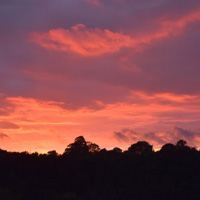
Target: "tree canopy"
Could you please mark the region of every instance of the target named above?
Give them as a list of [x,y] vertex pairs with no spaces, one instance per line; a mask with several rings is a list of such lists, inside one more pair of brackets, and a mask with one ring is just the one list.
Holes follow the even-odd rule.
[[92,200],[132,200],[136,199],[143,200],[149,199],[160,200],[190,199],[193,200],[200,199],[200,192],[199,188],[200,176],[200,152],[194,148],[188,146],[186,141],[180,140],[175,144],[168,143],[163,145],[160,151],[155,152],[152,145],[145,141],[139,141],[129,146],[128,151],[122,151],[120,148],[116,147],[111,150],[102,149],[96,144],[85,140],[83,136],[76,137],[74,142],[68,145],[63,154],[58,154],[54,149],[45,154],[22,152],[9,152],[0,149],[0,199],[3,200]]

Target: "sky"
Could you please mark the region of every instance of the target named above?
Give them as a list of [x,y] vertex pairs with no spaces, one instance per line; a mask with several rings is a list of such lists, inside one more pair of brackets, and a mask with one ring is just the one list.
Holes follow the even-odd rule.
[[180,139],[186,140],[189,145],[199,148],[200,144],[200,23],[200,0],[194,0],[55,0],[0,0],[0,148],[10,151],[47,152],[54,149],[61,154],[70,142],[71,144],[77,136],[83,135],[87,141],[95,142],[102,148],[111,149],[118,146],[124,150],[137,141],[147,141],[154,146],[155,150],[160,148],[165,143],[175,143]]

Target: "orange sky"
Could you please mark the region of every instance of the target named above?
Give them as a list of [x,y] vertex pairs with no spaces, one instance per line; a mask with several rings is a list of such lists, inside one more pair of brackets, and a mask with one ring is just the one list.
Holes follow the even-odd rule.
[[[44,101],[29,98],[17,97],[7,97],[5,101],[15,107],[14,111],[10,115],[0,116],[0,124],[2,132],[7,134],[8,137],[4,138],[5,142],[1,144],[3,149],[21,151],[23,150],[32,151],[36,150],[40,152],[46,152],[51,149],[55,149],[62,153],[64,149],[77,135],[84,135],[89,140],[98,143],[102,148],[105,147],[109,149],[118,146],[125,149],[133,142],[131,138],[133,136],[135,141],[144,139],[145,134],[152,128],[157,129],[155,133],[159,139],[151,138],[151,133],[149,134],[148,141],[154,143],[155,149],[159,149],[161,140],[166,142],[173,141],[174,137],[183,137],[180,135],[176,135],[176,125],[177,121],[181,123],[198,121],[200,113],[200,109],[198,105],[200,102],[200,96],[179,95],[160,93],[162,94],[150,95],[137,91],[133,91],[126,103],[122,102],[118,102],[114,104],[108,104],[104,105],[103,102],[97,101],[95,103],[103,107],[98,110],[89,109],[85,107],[75,110],[68,110],[64,108],[64,102]],[[125,126],[128,130],[123,133],[126,138],[118,138],[113,130],[117,132],[123,130]],[[189,142],[198,144],[200,137],[197,135]],[[181,118],[173,117],[175,112],[182,116]],[[141,99],[137,103],[133,103],[135,98]],[[167,134],[165,130],[169,130],[171,134]],[[188,113],[191,117],[184,117]],[[135,131],[134,136],[130,131]],[[166,105],[162,104],[166,101]]]

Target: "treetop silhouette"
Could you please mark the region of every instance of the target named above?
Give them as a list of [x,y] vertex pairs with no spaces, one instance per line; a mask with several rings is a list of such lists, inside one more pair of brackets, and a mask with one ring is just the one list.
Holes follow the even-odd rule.
[[199,188],[200,176],[200,152],[186,145],[186,141],[180,139],[175,145],[168,143],[163,145],[160,151],[154,152],[152,145],[145,141],[140,141],[130,146],[127,151],[123,152],[120,148],[116,147],[112,150],[100,149],[98,145],[94,143],[86,141],[82,135],[74,139],[73,143],[69,144],[62,155],[58,154],[55,150],[50,151],[46,154],[31,153],[25,152],[20,153],[14,152],[8,152],[0,149],[0,200],[123,200],[121,199],[130,200],[136,199],[143,200],[149,199],[160,200],[173,200],[177,199],[186,200],[190,199],[193,200],[200,199],[200,192]]
[[98,145],[94,143],[90,142],[86,142],[85,138],[82,136],[80,136],[76,138],[75,139],[74,143],[69,144],[65,150],[64,154],[67,155],[79,155],[88,154],[90,151],[90,153],[94,153],[100,151],[100,149]]
[[131,145],[128,149],[128,152],[130,152],[137,155],[147,153],[153,152],[153,146],[148,143],[149,142],[144,141],[140,141],[136,143]]

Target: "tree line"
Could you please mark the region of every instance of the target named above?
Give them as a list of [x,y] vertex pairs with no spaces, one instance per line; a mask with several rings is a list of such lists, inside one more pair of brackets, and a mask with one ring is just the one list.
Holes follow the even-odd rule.
[[186,140],[180,140],[175,144],[168,143],[162,146],[160,151],[155,152],[152,145],[145,141],[140,141],[130,146],[126,152],[117,147],[112,150],[100,149],[98,145],[91,142],[87,142],[83,136],[78,136],[74,142],[68,145],[63,154],[59,154],[54,150],[44,154],[21,152],[8,152],[4,150],[0,150],[0,199],[3,200],[95,200],[140,200],[153,199],[155,200],[200,199],[200,153],[196,148],[188,146]]

